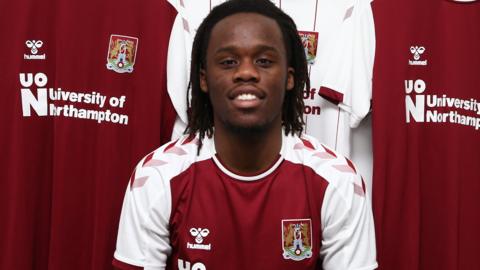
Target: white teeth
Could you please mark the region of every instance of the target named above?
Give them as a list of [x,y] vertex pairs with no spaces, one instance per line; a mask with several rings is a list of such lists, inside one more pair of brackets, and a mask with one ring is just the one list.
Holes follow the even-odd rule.
[[245,93],[243,94],[239,94],[241,95],[237,96],[237,99],[244,101],[257,99],[257,97],[256,96],[252,94]]

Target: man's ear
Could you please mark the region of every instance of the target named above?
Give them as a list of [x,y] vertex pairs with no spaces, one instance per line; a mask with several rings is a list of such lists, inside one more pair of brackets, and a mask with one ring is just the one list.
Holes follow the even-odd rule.
[[207,93],[208,91],[206,76],[206,71],[204,69],[200,69],[200,87],[203,92]]
[[287,71],[287,75],[286,90],[288,91],[293,89],[295,84],[295,80],[294,75],[295,71],[292,67],[288,67]]

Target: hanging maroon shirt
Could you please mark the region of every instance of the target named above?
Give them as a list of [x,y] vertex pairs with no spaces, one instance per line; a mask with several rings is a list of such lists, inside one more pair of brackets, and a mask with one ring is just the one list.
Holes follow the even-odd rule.
[[166,90],[165,65],[169,36],[176,11],[164,1],[40,1],[21,0],[2,3],[0,7],[4,14],[0,17],[2,62],[1,80],[3,84],[0,102],[2,129],[0,143],[3,158],[0,167],[3,174],[0,208],[2,219],[0,223],[0,269],[48,269],[52,270],[79,269],[103,270],[112,268],[111,264],[123,195],[130,173],[136,162],[145,152],[162,144],[170,139],[175,113]]
[[480,64],[480,37],[479,33],[480,13],[480,2],[462,3],[458,1],[393,1],[375,0],[373,4],[377,38],[377,49],[374,69],[373,108],[373,133],[374,165],[373,198],[379,265],[379,269],[404,270],[434,269],[439,270],[480,269],[478,246],[480,239],[480,178],[479,174],[480,156],[480,77],[478,71]]

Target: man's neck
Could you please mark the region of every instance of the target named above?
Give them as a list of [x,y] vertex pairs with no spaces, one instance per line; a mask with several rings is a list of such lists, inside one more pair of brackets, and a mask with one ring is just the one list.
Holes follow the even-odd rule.
[[244,174],[255,174],[265,170],[277,160],[281,149],[282,141],[282,130],[281,126],[269,128],[263,131],[245,131],[241,132],[220,128],[216,128],[214,132],[214,142],[218,157],[226,167],[236,172]]

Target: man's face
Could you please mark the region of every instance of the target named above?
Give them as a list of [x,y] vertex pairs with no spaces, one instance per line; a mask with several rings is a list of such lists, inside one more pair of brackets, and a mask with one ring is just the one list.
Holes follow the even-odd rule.
[[281,126],[281,114],[285,91],[293,89],[294,83],[293,68],[287,67],[286,51],[280,28],[273,19],[254,13],[238,13],[227,17],[218,22],[212,30],[206,56],[206,69],[201,71],[200,85],[203,92],[209,93],[214,113],[214,122],[216,129],[221,127],[238,130],[262,130],[274,126]]

